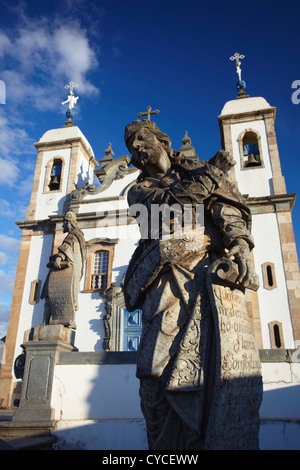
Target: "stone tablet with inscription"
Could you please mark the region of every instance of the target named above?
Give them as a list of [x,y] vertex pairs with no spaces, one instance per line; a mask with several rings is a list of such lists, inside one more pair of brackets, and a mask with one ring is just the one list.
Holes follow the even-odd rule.
[[244,292],[237,288],[227,286],[221,282],[215,273],[211,272],[208,276],[207,285],[212,308],[216,340],[216,365],[214,385],[206,436],[206,449],[259,449],[259,410],[262,398],[262,382],[260,358],[252,327],[247,313]]
[[50,271],[48,285],[48,293],[49,303],[51,310],[51,315],[49,324],[61,324],[67,326],[73,326],[75,315],[75,313],[72,284],[73,284],[74,270],[73,265],[64,269]]

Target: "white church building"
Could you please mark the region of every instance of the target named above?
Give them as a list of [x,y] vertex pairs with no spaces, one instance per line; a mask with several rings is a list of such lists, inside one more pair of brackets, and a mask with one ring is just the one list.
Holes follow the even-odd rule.
[[[0,438],[49,433],[57,438],[55,446],[59,449],[147,450],[145,426],[140,407],[135,365],[141,325],[141,311],[127,312],[122,291],[122,282],[127,266],[139,240],[138,226],[128,213],[127,192],[138,176],[138,170],[130,166],[130,155],[114,156],[110,143],[100,163],[96,160],[91,144],[70,118],[62,128],[48,130],[35,145],[37,156],[31,198],[25,221],[16,222],[22,231],[21,246],[5,346],[5,360],[0,373],[0,402],[3,408],[14,410],[11,422],[0,422]],[[261,355],[264,391],[261,413],[260,449],[300,449],[300,356],[296,351],[300,344],[300,277],[291,216],[296,194],[287,193],[281,169],[275,129],[276,109],[262,97],[249,97],[243,89],[235,100],[226,102],[218,118],[222,148],[231,152],[237,164],[227,176],[237,184],[251,209],[253,218],[252,231],[255,241],[253,260],[261,284],[258,292],[246,291],[247,308]],[[44,324],[44,301],[39,294],[48,274],[47,265],[50,255],[55,254],[65,235],[62,230],[63,215],[70,210],[74,211],[86,242],[84,275],[81,280],[75,331],[69,345],[59,331],[56,341],[48,339],[46,329],[41,326],[38,335],[36,326]],[[188,157],[199,158],[186,133],[180,151]]]

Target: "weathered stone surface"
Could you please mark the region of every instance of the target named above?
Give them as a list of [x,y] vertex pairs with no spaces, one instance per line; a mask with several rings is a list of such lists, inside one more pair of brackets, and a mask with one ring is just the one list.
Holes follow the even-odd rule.
[[[63,351],[68,352],[76,349],[69,343],[56,339],[41,339],[46,337],[55,336],[59,333],[57,329],[64,328],[60,325],[46,325],[46,328],[42,328],[36,327],[33,332],[26,333],[25,339],[29,338],[29,341],[23,343],[26,353],[26,358],[22,389],[19,407],[14,412],[12,422],[10,428],[24,428],[24,422],[31,423],[33,429],[39,426],[47,429],[53,425],[54,421],[54,410],[51,406],[51,402],[52,390],[55,366],[58,360],[59,353]],[[34,339],[30,339],[30,333],[33,333]],[[11,432],[16,432],[16,429],[11,429]]]
[[176,203],[183,208],[186,204],[193,208],[193,222],[197,215],[197,206],[204,205],[204,237],[199,237],[194,221],[189,232],[172,238],[173,230],[178,221],[174,212],[169,221],[171,238],[166,241],[162,235],[163,227],[166,222],[162,217],[155,241],[149,229],[140,225],[142,238],[129,264],[124,283],[125,305],[129,311],[142,306],[142,334],[137,357],[137,376],[140,380],[141,407],[146,421],[149,448],[153,450],[258,449],[258,415],[262,394],[260,360],[254,336],[247,313],[244,292],[246,287],[255,291],[258,287],[258,278],[253,269],[250,252],[254,245],[251,233],[251,213],[238,189],[224,176],[235,164],[229,152],[220,151],[206,163],[187,158],[171,149],[171,139],[159,130],[153,121],[133,121],[125,129],[125,141],[132,155],[132,163],[142,171],[136,183],[128,192],[129,205],[142,204],[148,210],[148,220],[152,219],[154,205],[166,204],[170,207]]
[[49,323],[54,324],[69,325],[73,327],[75,315],[75,305],[73,297],[73,291],[72,287],[74,280],[74,270],[72,266],[62,269],[49,272],[48,289],[48,294],[49,304],[51,311]]
[[244,292],[236,288],[220,285],[219,279],[214,273],[214,266],[212,265],[210,273],[207,278],[208,290],[211,302],[216,336],[216,368],[215,385],[211,392],[212,396],[211,409],[207,427],[206,448],[211,449],[259,449],[258,437],[259,431],[259,410],[262,398],[262,383],[260,359],[252,328],[247,313]]
[[58,340],[73,345],[74,341],[74,331],[69,328],[59,324],[52,325],[39,325],[26,331],[24,335],[24,342],[33,341],[44,340],[49,341]]
[[44,320],[44,324],[60,324],[71,328],[76,329],[75,317],[75,313],[78,308],[78,301],[79,283],[83,273],[85,254],[85,243],[82,231],[78,228],[75,214],[70,211],[64,216],[63,230],[68,233],[62,244],[58,249],[58,254],[51,256],[48,265],[49,269],[49,273],[43,289],[41,297],[45,299]]

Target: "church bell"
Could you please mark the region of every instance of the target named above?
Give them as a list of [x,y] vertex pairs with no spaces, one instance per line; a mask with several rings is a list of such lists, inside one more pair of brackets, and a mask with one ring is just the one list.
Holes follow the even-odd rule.
[[258,166],[260,165],[259,156],[254,155],[256,154],[250,153],[252,154],[248,154],[248,158],[246,162],[245,163],[245,167],[249,167]]
[[50,188],[50,190],[58,190],[59,188],[59,180],[57,176],[55,176],[51,178],[51,181],[49,186]]

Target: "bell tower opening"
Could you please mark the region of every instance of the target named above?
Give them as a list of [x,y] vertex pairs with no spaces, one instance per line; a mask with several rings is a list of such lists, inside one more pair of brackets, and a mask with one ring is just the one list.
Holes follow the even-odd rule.
[[260,154],[258,138],[256,133],[252,131],[247,131],[244,136],[242,141],[243,155],[243,167],[245,168],[258,167],[262,165],[261,156]]
[[50,181],[48,186],[50,191],[56,191],[60,189],[61,176],[62,170],[62,161],[59,159],[54,159],[53,164],[51,171],[50,177]]

